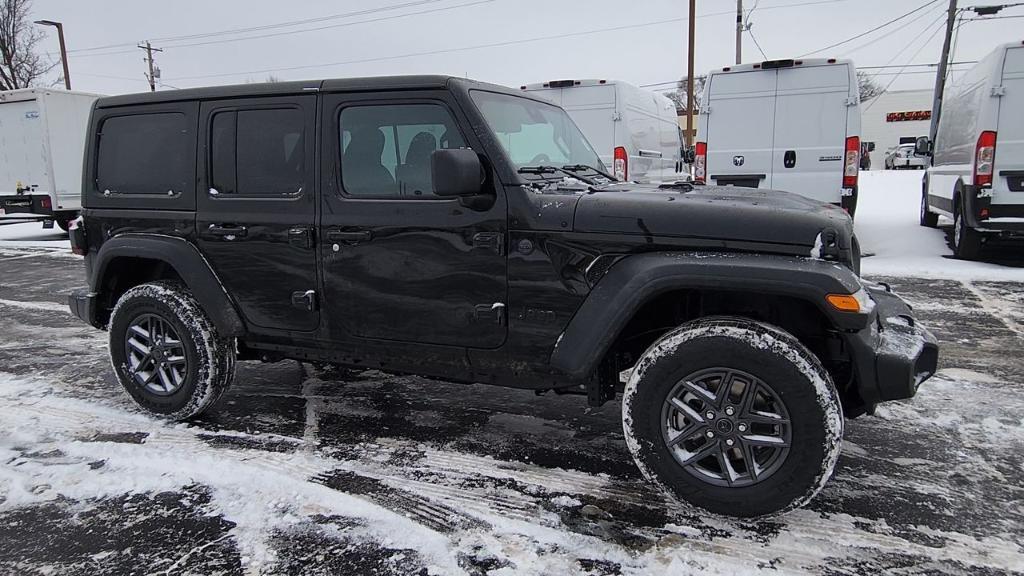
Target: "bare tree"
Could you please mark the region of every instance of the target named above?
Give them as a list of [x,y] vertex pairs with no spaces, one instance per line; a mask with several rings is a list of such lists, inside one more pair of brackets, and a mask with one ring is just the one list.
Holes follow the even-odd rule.
[[[682,78],[677,82],[675,90],[663,93],[675,103],[678,114],[686,113],[687,107],[687,78]],[[699,112],[699,108],[707,77],[705,76],[696,76],[694,79],[694,113]]]
[[859,92],[859,98],[860,102],[864,102],[881,94],[884,90],[880,85],[875,82],[873,78],[866,73],[858,70],[857,77]]
[[37,45],[44,37],[43,32],[34,26],[30,18],[31,0],[0,0],[0,90],[9,90],[30,87],[36,84],[58,64],[47,59],[36,51]]

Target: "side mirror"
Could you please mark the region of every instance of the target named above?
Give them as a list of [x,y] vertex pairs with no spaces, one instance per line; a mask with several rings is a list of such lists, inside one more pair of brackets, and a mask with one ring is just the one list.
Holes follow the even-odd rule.
[[445,197],[455,197],[474,196],[481,193],[483,179],[482,174],[481,162],[476,152],[468,149],[440,149],[433,152],[431,156],[431,171],[434,195]]
[[683,159],[685,163],[689,164],[693,164],[696,156],[695,151],[693,147],[684,149],[683,154]]
[[918,156],[930,156],[932,151],[931,148],[931,143],[928,137],[924,136],[920,136],[915,142],[914,154]]
[[875,142],[869,142],[867,148],[868,152],[874,152],[876,147],[876,146]]

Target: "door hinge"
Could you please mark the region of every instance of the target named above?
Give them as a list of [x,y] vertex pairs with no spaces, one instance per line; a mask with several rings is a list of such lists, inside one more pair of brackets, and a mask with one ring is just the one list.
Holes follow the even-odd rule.
[[621,121],[621,113],[617,111],[616,111],[612,113],[612,120],[615,121]]
[[478,247],[487,248],[499,255],[504,254],[503,245],[503,234],[496,232],[478,232],[472,236],[472,243],[473,247]]
[[306,291],[296,291],[291,294],[291,302],[294,307],[306,310],[311,312],[317,310],[317,303],[316,292],[313,290],[308,290]]
[[859,103],[859,98],[857,97],[848,97],[845,102],[845,105],[849,107],[852,106],[857,106]]
[[495,324],[501,325],[505,325],[505,312],[506,306],[504,303],[497,302],[490,304],[479,304],[475,306],[475,315],[478,320],[490,321]]
[[991,96],[996,97],[1001,97],[1005,95],[1005,86],[999,85],[992,87],[991,92]]

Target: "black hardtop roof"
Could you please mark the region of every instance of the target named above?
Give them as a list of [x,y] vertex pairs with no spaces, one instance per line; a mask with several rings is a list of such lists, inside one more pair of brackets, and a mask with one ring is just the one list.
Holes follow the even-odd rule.
[[521,95],[519,92],[503,86],[479,82],[458,77],[441,75],[409,75],[401,76],[360,77],[335,79],[230,85],[128,94],[102,98],[97,101],[97,108],[194,100],[208,100],[323,92],[348,92],[402,90],[445,89],[452,83],[461,84],[468,88],[473,87]]

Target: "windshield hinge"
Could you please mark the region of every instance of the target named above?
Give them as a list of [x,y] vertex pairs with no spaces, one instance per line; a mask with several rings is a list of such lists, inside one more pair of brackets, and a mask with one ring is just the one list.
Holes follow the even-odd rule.
[[990,95],[993,97],[1001,97],[1005,95],[1005,86],[1000,85],[992,87]]

